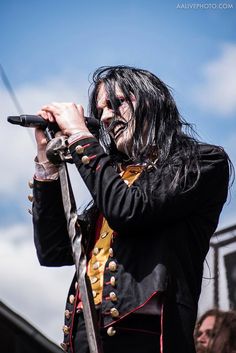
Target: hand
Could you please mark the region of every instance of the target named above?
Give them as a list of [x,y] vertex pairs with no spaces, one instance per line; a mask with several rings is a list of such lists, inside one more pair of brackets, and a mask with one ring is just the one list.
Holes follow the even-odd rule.
[[[46,154],[47,139],[46,138],[43,130],[39,128],[36,128],[35,131],[35,136],[37,144],[37,154],[38,162],[44,162],[48,160]],[[53,123],[54,119],[51,113],[40,110],[35,114],[39,115],[45,119]]]
[[59,103],[55,102],[51,104],[42,107],[42,112],[50,113],[49,120],[57,123],[63,135],[70,136],[74,133],[84,131],[89,132],[84,120],[84,111],[82,105],[77,105],[73,103]]

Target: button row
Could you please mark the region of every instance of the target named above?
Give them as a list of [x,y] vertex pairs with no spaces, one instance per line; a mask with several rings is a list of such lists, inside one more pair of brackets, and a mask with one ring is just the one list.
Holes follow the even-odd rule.
[[[84,153],[84,147],[80,145],[77,145],[75,149],[76,153],[80,155]],[[85,165],[89,164],[90,163],[90,159],[91,159],[89,156],[85,155],[81,158],[82,163]]]
[[[28,185],[30,189],[33,189],[34,184],[33,181],[29,180],[31,181],[28,181]],[[28,200],[31,202],[33,202],[33,195],[31,194],[28,195]],[[33,214],[30,212],[29,212],[29,213]],[[28,211],[30,211],[29,209]]]
[[[28,185],[30,189],[33,189],[34,185],[33,181],[29,180],[31,181],[28,181]],[[28,200],[31,202],[33,202],[33,195],[31,194],[29,195],[28,196]],[[32,209],[28,209],[28,212],[31,216],[33,214]]]

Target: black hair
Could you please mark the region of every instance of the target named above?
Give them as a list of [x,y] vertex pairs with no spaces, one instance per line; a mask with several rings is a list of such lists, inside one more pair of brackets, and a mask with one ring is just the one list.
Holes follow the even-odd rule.
[[[166,84],[153,74],[146,70],[136,68],[127,66],[105,66],[97,69],[93,75],[92,90],[90,94],[90,115],[98,119],[100,118],[97,106],[97,95],[99,87],[103,83],[109,99],[111,106],[114,111],[115,115],[119,115],[117,100],[115,93],[115,85],[119,87],[123,93],[125,99],[129,105],[135,120],[135,128],[131,150],[128,159],[135,163],[143,163],[147,165],[154,165],[160,168],[168,168],[173,180],[169,186],[169,190],[175,190],[180,187],[182,190],[186,190],[187,177],[189,172],[194,172],[195,178],[187,188],[192,187],[196,184],[200,176],[199,156],[199,142],[191,124],[187,123],[180,115],[170,89]],[[100,136],[100,141],[108,153],[115,158],[119,155],[112,140],[107,132],[101,123]],[[136,99],[136,105],[134,110],[131,99],[132,94]],[[143,134],[144,130],[148,133]]]

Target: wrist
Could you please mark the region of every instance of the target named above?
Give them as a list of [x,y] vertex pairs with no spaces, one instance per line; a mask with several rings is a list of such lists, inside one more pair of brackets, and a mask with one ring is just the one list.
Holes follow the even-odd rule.
[[94,137],[90,131],[89,130],[83,131],[84,130],[80,130],[75,133],[69,136],[68,140],[68,144],[69,146],[74,143],[74,142],[79,140],[82,139],[90,137]]
[[38,157],[36,157],[34,161],[35,161],[35,176],[34,174],[35,179],[40,180],[54,180],[58,179],[59,174],[58,173],[58,166],[57,166],[53,164],[49,161],[48,160],[40,161],[39,162]]
[[46,156],[46,151],[44,150],[42,151],[38,150],[37,155],[37,159],[39,163],[41,163],[47,161],[48,161],[47,154]]
[[66,135],[69,137],[75,134],[85,132],[83,133],[88,133],[89,131],[85,125],[84,127],[80,128],[75,128],[67,129],[66,131]]

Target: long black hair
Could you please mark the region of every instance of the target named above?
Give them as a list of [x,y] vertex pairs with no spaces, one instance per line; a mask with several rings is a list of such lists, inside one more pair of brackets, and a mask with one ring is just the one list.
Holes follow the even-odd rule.
[[[191,124],[187,123],[180,115],[170,89],[166,84],[153,74],[146,70],[136,68],[127,66],[110,66],[97,69],[93,75],[92,90],[90,94],[90,115],[98,119],[100,114],[97,108],[97,96],[99,87],[103,82],[109,100],[114,111],[115,115],[119,115],[119,107],[117,103],[117,99],[114,88],[118,86],[123,93],[124,98],[129,105],[135,120],[135,128],[131,150],[128,159],[135,163],[142,163],[148,166],[153,165],[160,168],[168,168],[172,179],[169,189],[175,190],[179,187],[186,190],[186,183],[189,172],[194,172],[195,179],[189,187],[193,187],[198,180],[200,175],[199,156],[199,142],[196,138]],[[114,158],[120,153],[116,150],[112,140],[101,123],[100,140],[107,152]],[[136,99],[136,105],[134,109],[131,99],[133,94]]]

